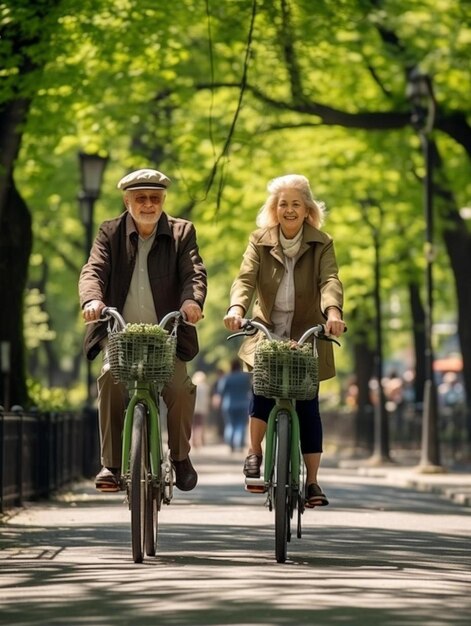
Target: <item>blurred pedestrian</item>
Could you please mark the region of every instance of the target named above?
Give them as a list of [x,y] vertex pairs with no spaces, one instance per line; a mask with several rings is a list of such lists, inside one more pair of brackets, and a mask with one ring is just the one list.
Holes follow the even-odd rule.
[[205,441],[205,426],[209,415],[211,398],[210,389],[205,372],[201,371],[196,371],[192,378],[192,382],[196,387],[196,397],[193,421],[191,443],[193,447],[197,448],[204,445]]
[[358,406],[358,402],[359,390],[356,378],[355,376],[351,376],[348,381],[346,390],[345,403],[350,410],[356,410]]
[[248,417],[248,411],[251,394],[251,375],[247,372],[242,371],[241,364],[237,357],[231,362],[231,371],[219,380],[217,388],[218,394],[221,399],[221,408],[225,426],[224,431],[224,442],[229,445],[232,451],[242,450],[245,444],[245,440]]
[[464,404],[464,388],[457,375],[455,372],[447,371],[443,376],[442,382],[438,386],[438,397],[440,406],[451,410],[452,411]]
[[215,426],[219,443],[224,440],[224,419],[222,415],[221,404],[221,398],[218,389],[219,382],[226,372],[221,368],[217,368],[216,372],[216,376],[211,386],[211,409],[210,416],[211,425]]
[[404,399],[403,390],[404,386],[403,379],[394,368],[383,381],[383,385],[386,403],[385,402],[386,411],[390,414],[392,423],[398,440],[402,442],[404,435],[404,422],[403,417]]

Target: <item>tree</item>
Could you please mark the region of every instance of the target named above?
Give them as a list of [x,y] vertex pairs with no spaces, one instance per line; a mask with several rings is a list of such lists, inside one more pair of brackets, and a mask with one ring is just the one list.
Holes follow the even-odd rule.
[[[1,66],[5,68],[0,103],[0,288],[9,306],[1,306],[0,321],[0,340],[10,346],[9,381],[8,397],[12,402],[23,404],[27,402],[27,394],[25,382],[22,314],[24,293],[32,242],[31,217],[27,206],[18,190],[14,176],[14,167],[20,150],[22,130],[27,118],[35,92],[35,84],[47,60],[45,48],[49,34],[47,26],[59,1],[45,0],[34,4],[20,0],[14,4],[2,5],[2,36],[0,40],[0,52]],[[4,390],[3,372],[0,372],[0,388]]]
[[[287,78],[285,94],[277,98],[260,86],[258,81],[248,81],[244,87],[274,115],[279,111],[287,111],[316,118],[315,125],[340,126],[347,128],[360,128],[368,131],[391,130],[407,127],[410,123],[410,112],[405,110],[404,86],[408,73],[422,60],[415,48],[415,42],[400,36],[390,24],[396,24],[398,30],[405,25],[399,12],[392,19],[390,14],[385,12],[386,4],[379,1],[371,3],[362,17],[369,22],[369,31],[376,31],[383,50],[403,78],[399,94],[397,88],[391,89],[381,76],[379,60],[377,56],[368,60],[363,69],[369,73],[378,90],[377,98],[382,95],[389,107],[387,111],[362,110],[361,104],[353,111],[325,104],[317,96],[307,78],[304,43],[315,38],[315,31],[307,32],[306,26],[308,22],[297,4],[284,0],[280,0],[277,27],[280,52]],[[436,145],[436,164],[440,171],[441,184],[436,186],[436,194],[441,198],[442,232],[454,274],[458,307],[458,330],[464,366],[464,377],[468,400],[468,432],[471,440],[471,332],[466,321],[471,304],[471,285],[465,274],[465,269],[471,261],[471,235],[463,221]],[[438,102],[436,130],[454,140],[471,156],[471,128],[467,120],[468,109],[464,107],[464,99],[460,103],[463,108],[458,108],[445,99]],[[461,63],[465,57],[460,49],[452,71],[456,76],[463,75]],[[451,15],[460,20],[465,10],[462,3],[452,3]],[[366,61],[367,55],[367,35],[364,40],[354,37],[358,43],[357,50]],[[337,27],[338,20],[325,4],[325,17],[330,17]],[[210,87],[239,88],[238,84],[231,84],[227,81]],[[457,25],[464,34],[463,41],[467,41],[466,35],[469,31],[469,21],[467,26]],[[366,30],[355,24],[356,34],[366,34]],[[287,128],[288,124],[278,124],[277,128]],[[297,42],[303,42],[303,51],[297,46]],[[354,2],[348,8],[356,10]],[[455,36],[454,31],[449,31],[448,36]],[[409,10],[414,8],[411,3],[407,3]],[[294,18],[296,7],[300,11]],[[423,16],[421,7],[417,13]],[[465,76],[469,84],[469,72]]]
[[[418,139],[410,128],[409,107],[405,97],[405,76],[420,61],[434,78],[439,105],[435,139],[442,158],[438,211],[451,263],[440,248],[445,283],[451,283],[447,267],[453,267],[460,312],[460,334],[468,393],[471,398],[469,344],[461,319],[468,303],[470,289],[460,268],[469,254],[469,235],[456,209],[469,199],[469,86],[468,49],[469,23],[466,3],[452,0],[437,2],[402,0],[394,3],[347,0],[336,2],[245,0],[199,3],[189,0],[162,6],[156,1],[125,2],[117,0],[110,11],[107,1],[49,3],[56,8],[42,26],[47,28],[40,59],[44,70],[28,83],[31,100],[25,125],[21,128],[21,150],[15,168],[16,179],[34,217],[35,254],[53,250],[66,262],[48,283],[48,309],[60,342],[66,334],[71,348],[79,342],[74,291],[80,231],[76,210],[77,176],[75,154],[78,147],[105,150],[112,155],[96,219],[117,213],[114,183],[126,169],[148,162],[174,173],[176,194],[171,197],[170,211],[194,218],[211,278],[206,318],[216,322],[201,326],[202,346],[208,361],[222,357],[225,332],[220,322],[221,308],[258,206],[264,201],[265,181],[285,170],[311,172],[315,194],[331,208],[327,225],[335,234],[350,311],[366,305],[365,295],[371,292],[368,251],[354,248],[352,238],[362,226],[357,202],[369,192],[382,204],[392,227],[388,246],[404,261],[386,269],[385,283],[388,292],[408,292],[401,285],[421,283],[421,180],[423,166]],[[453,297],[443,290],[443,313],[456,306]],[[406,233],[393,235],[398,213],[408,227]],[[10,7],[10,14],[21,23],[27,14]],[[2,102],[15,101],[11,90],[1,91]],[[50,217],[58,214],[66,219],[66,238],[63,226]],[[11,83],[17,90],[18,75],[12,75]],[[8,315],[20,316],[18,307]],[[37,62],[35,49],[29,56]]]

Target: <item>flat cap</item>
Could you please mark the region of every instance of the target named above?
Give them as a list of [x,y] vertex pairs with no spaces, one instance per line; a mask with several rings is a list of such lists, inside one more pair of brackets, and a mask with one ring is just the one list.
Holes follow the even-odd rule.
[[151,169],[141,169],[132,172],[123,177],[118,183],[117,188],[123,191],[145,189],[165,189],[169,187],[171,183],[171,181],[166,175],[159,171]]

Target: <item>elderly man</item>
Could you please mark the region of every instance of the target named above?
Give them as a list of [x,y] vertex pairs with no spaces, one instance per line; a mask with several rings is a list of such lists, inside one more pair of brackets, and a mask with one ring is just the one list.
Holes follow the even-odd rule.
[[[88,261],[82,269],[79,282],[79,294],[85,322],[97,321],[104,306],[115,306],[127,322],[156,323],[172,310],[181,310],[192,324],[200,321],[207,290],[207,276],[197,245],[195,229],[191,222],[169,216],[163,209],[171,180],[164,174],[154,169],[142,169],[130,173],[119,181],[118,188],[122,191],[126,211],[119,216],[101,224]],[[198,341],[194,326],[181,325],[178,332],[176,365],[173,378],[163,389],[162,396],[168,410],[168,443],[176,475],[176,485],[180,490],[189,491],[197,485],[197,474],[189,458],[191,430],[195,401],[195,387],[188,376],[186,362],[194,358],[198,351]],[[121,459],[121,435],[126,404],[126,388],[114,382],[105,358],[101,374],[98,380],[98,403],[102,468],[95,480],[96,488],[102,491],[117,491]],[[107,330],[105,322],[88,325],[84,343],[84,350],[88,359],[93,360],[102,349],[106,353]]]

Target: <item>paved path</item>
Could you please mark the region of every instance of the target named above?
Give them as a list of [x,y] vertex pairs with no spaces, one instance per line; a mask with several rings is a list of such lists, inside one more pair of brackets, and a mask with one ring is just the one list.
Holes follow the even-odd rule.
[[[470,623],[471,605],[471,509],[433,493],[423,493],[403,486],[414,472],[400,468],[365,471],[349,468],[324,467],[321,482],[331,500],[331,506],[306,512],[303,518],[303,539],[294,538],[289,547],[289,563],[275,563],[273,517],[263,506],[264,497],[245,493],[241,487],[241,455],[231,456],[222,445],[196,451],[192,458],[200,474],[199,487],[187,495],[177,492],[171,506],[162,509],[159,555],[136,566],[130,556],[129,515],[120,495],[98,495],[89,482],[78,485],[50,503],[36,503],[10,517],[1,527],[0,552],[0,623],[11,625],[172,625],[270,625],[326,624],[354,626],[433,626]],[[463,488],[471,483],[469,475],[459,477]]]

